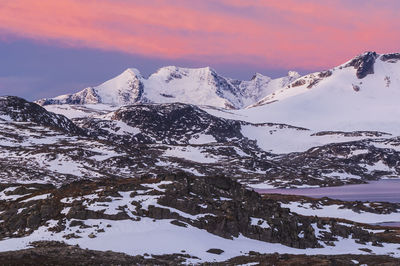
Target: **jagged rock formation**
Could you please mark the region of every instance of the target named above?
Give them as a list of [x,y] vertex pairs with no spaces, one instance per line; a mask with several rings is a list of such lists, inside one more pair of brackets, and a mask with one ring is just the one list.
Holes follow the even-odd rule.
[[356,74],[357,78],[361,79],[365,78],[368,74],[374,74],[374,67],[375,61],[378,56],[375,52],[368,52],[366,53],[361,55],[351,60],[345,67],[350,67],[350,66],[354,67],[357,71]]

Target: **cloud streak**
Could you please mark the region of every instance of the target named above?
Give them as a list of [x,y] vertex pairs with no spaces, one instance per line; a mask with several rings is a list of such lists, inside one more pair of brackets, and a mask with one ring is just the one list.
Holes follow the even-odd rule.
[[200,1],[182,0],[149,0],[145,1],[127,0],[40,0],[14,0],[0,2],[0,40],[12,37],[27,38],[41,42],[54,42],[60,46],[102,49],[162,58],[192,58],[209,63],[238,62],[263,66],[290,67],[308,69],[333,66],[365,50],[376,50],[381,53],[399,50],[400,35],[396,33],[400,25],[400,21],[395,11],[400,7],[397,0],[344,1],[290,0],[204,0]]

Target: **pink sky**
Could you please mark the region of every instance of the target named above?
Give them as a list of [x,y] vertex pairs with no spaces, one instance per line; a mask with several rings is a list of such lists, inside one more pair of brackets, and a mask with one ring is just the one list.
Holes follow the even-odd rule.
[[43,43],[50,42],[62,47],[76,47],[101,49],[141,55],[158,58],[190,58],[206,63],[220,63],[241,62],[254,65],[309,69],[326,68],[339,64],[361,52],[372,50],[382,53],[387,52],[395,52],[399,50],[400,36],[399,32],[400,22],[399,16],[400,4],[398,0],[355,0],[351,1],[339,0],[206,0],[149,0],[143,1],[125,0],[13,0],[0,2],[0,39],[26,38]]

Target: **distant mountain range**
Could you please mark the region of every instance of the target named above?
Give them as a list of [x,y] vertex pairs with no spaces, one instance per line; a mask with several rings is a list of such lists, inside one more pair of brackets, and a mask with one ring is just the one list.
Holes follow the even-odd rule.
[[[120,106],[141,103],[172,103],[177,102],[232,110],[230,115],[224,111],[219,113],[213,111],[214,115],[257,123],[266,122],[282,123],[320,130],[341,130],[345,131],[364,130],[376,130],[400,134],[398,99],[400,98],[400,54],[396,53],[380,55],[374,52],[366,52],[341,65],[325,71],[300,76],[297,72],[290,71],[286,77],[274,79],[257,73],[250,81],[240,81],[218,75],[214,70],[208,67],[199,69],[181,68],[172,66],[162,68],[146,79],[135,69],[128,69],[118,76],[98,86],[87,88],[79,92],[35,101],[40,105],[73,105],[104,104],[114,106]],[[48,110],[55,111],[54,107]]]
[[119,106],[137,103],[166,103],[177,102],[201,105],[207,105],[231,109],[239,109],[244,108],[259,101],[264,97],[276,91],[285,87],[301,76],[296,72],[290,71],[286,77],[275,79],[257,73],[248,81],[242,81],[224,77],[216,73],[216,71],[208,67],[195,69],[168,66],[160,69],[146,79],[140,73],[137,69],[131,68],[128,69],[118,76],[98,86],[86,88],[79,92],[71,94],[63,95],[53,98],[37,100],[37,103],[41,105],[58,104],[88,104],[101,103]]

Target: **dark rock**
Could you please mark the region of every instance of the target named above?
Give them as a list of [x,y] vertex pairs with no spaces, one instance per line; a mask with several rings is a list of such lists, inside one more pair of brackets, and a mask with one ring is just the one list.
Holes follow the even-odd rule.
[[180,220],[174,220],[169,223],[182,227],[187,227],[188,225],[184,223],[179,221]]
[[36,228],[40,225],[41,219],[40,215],[36,214],[34,214],[30,215],[27,219],[27,226],[32,228]]
[[329,71],[325,71],[318,73],[318,75],[320,78],[324,78],[328,77],[332,75],[332,71],[328,70]]
[[388,54],[383,54],[380,58],[382,61],[390,63],[395,63],[400,60],[400,53],[392,53]]
[[70,222],[70,226],[72,227],[79,226],[83,226],[86,224],[82,221],[76,220],[74,220]]
[[350,61],[345,67],[349,67],[351,66],[353,67],[357,70],[356,75],[359,79],[361,79],[365,77],[369,74],[373,74],[374,72],[374,65],[375,61],[378,56],[375,52],[367,52]]
[[372,250],[367,248],[359,248],[359,250],[364,251],[370,253],[372,253]]
[[307,83],[306,82],[304,79],[300,79],[298,80],[297,80],[290,85],[292,87],[296,87],[301,86]]
[[353,84],[352,86],[354,91],[358,92],[359,90],[360,92],[360,86]]
[[223,251],[225,250],[223,250],[216,248],[212,248],[206,251],[206,252],[219,255],[225,252]]
[[73,233],[66,235],[63,236],[63,238],[67,239],[71,239],[75,238],[76,239],[81,238],[81,237]]

